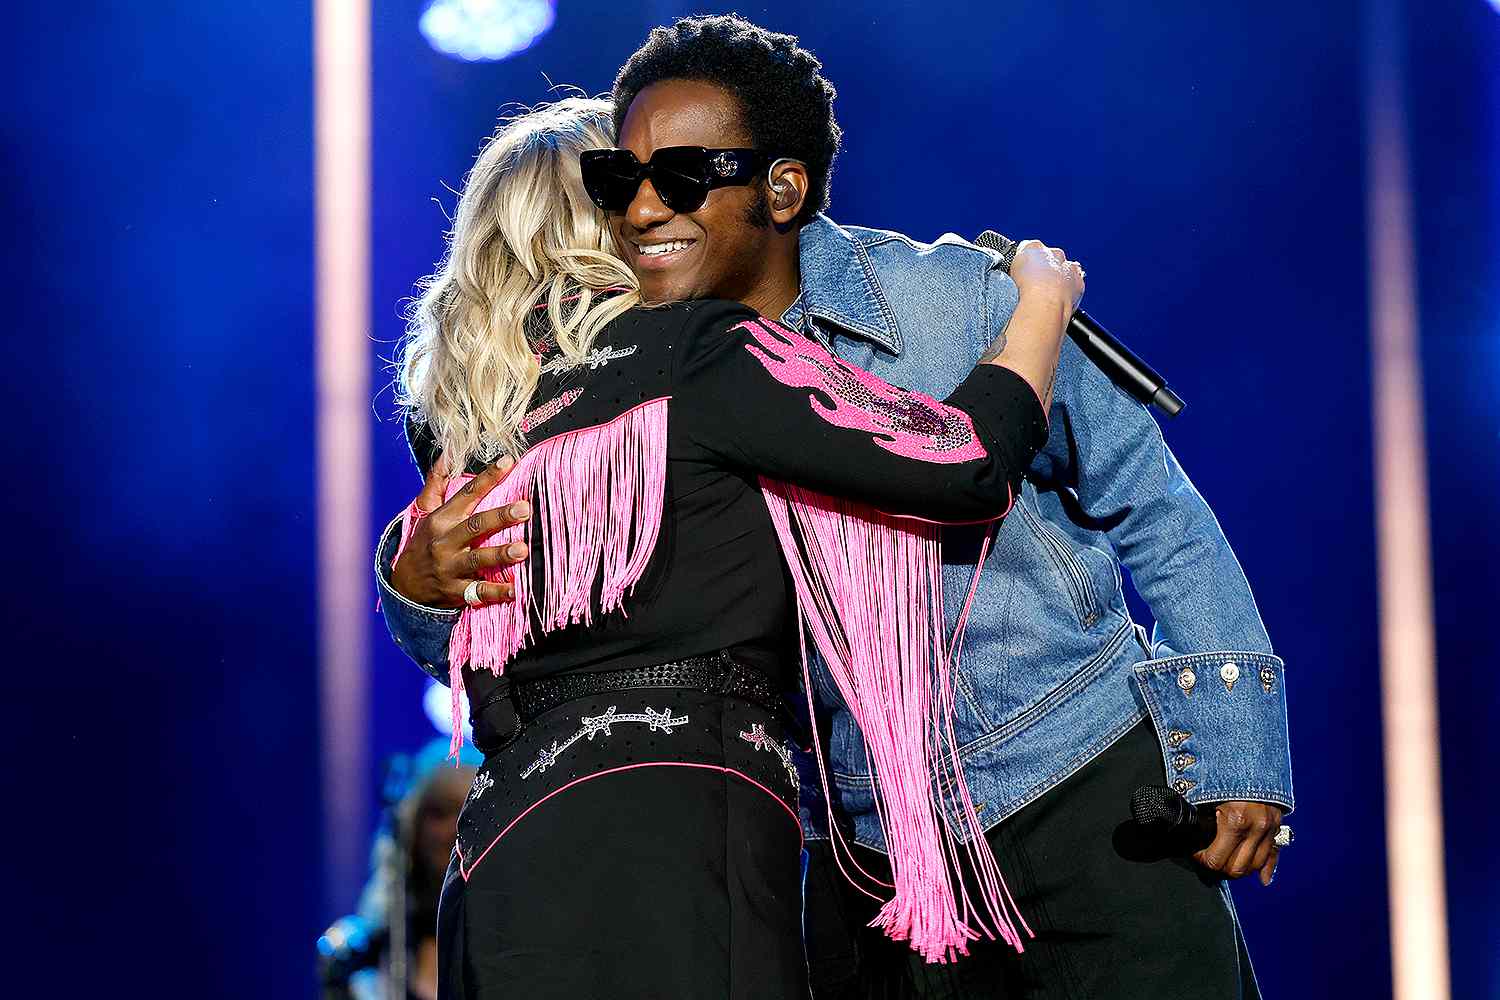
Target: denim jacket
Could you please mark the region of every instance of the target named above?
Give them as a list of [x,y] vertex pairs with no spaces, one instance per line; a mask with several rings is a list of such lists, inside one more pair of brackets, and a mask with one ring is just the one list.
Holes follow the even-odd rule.
[[[1051,409],[1049,438],[983,564],[955,677],[956,731],[971,796],[986,827],[993,827],[1074,773],[1148,716],[1161,746],[1165,780],[1194,803],[1247,799],[1294,808],[1282,660],[1274,654],[1247,581],[1211,510],[1182,471],[1148,410],[1117,388],[1065,340]],[[1019,291],[991,253],[950,235],[926,245],[892,232],[837,225],[821,214],[800,232],[801,293],[782,321],[823,341],[842,358],[896,384],[941,398],[953,390],[1007,325]],[[863,845],[884,848],[863,743],[825,670],[814,664],[815,695],[832,715],[829,744],[831,789]],[[385,531],[377,551],[376,574],[391,635],[429,674],[446,682],[448,634],[459,612],[425,608],[400,597],[387,584],[400,519]],[[944,534],[945,599],[951,629],[971,583],[985,528],[949,528]],[[1157,621],[1152,636],[1131,620],[1122,594],[1122,563]],[[810,835],[820,835],[822,802],[804,793],[804,821]]]

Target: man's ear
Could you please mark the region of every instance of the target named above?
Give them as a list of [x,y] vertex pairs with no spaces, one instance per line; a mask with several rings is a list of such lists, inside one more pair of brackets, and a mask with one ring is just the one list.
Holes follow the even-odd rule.
[[806,200],[810,186],[809,176],[805,165],[800,161],[788,158],[780,158],[771,165],[767,177],[772,218],[779,227],[791,223],[800,213]]

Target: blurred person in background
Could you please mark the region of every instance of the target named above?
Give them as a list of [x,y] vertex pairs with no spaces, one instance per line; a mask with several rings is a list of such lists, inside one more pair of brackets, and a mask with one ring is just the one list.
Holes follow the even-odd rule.
[[318,941],[323,1000],[435,1000],[438,988],[436,931],[438,906],[444,875],[453,851],[459,813],[474,777],[477,758],[469,752],[458,768],[446,763],[447,741],[435,741],[410,760],[402,756],[392,762],[386,783],[391,809],[386,827],[377,836],[372,852],[372,873],[354,914],[337,922]]

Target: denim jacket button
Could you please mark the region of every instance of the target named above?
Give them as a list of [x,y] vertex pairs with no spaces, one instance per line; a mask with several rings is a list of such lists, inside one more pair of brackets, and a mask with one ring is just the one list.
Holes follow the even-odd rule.
[[1191,732],[1178,729],[1170,729],[1167,735],[1167,741],[1168,745],[1172,750],[1176,750],[1181,747],[1184,742],[1192,736]]
[[1270,694],[1274,691],[1276,675],[1274,670],[1270,665],[1261,667],[1259,674],[1259,678],[1265,694]]
[[1185,694],[1190,694],[1197,682],[1196,673],[1190,668],[1184,668],[1179,674],[1177,680],[1178,685]]
[[1220,675],[1221,679],[1225,685],[1227,691],[1231,692],[1240,675],[1239,667],[1234,661],[1226,661],[1222,666],[1220,670]]

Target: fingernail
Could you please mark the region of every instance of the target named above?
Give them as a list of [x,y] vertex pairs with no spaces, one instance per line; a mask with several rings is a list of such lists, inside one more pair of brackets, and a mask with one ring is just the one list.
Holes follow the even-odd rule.
[[510,515],[514,518],[520,519],[529,518],[531,511],[530,504],[526,501],[519,501],[512,504],[510,508]]
[[506,553],[507,557],[513,560],[518,560],[524,557],[527,552],[527,546],[523,543],[513,543],[507,546]]
[[502,472],[507,471],[514,466],[515,462],[514,458],[506,454],[494,463],[495,467]]

